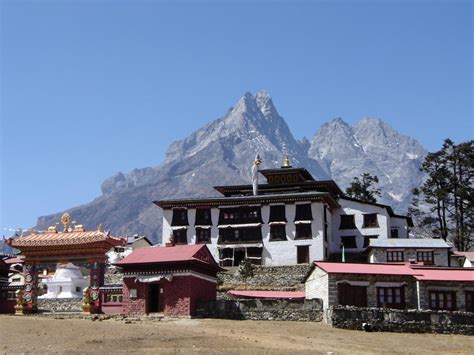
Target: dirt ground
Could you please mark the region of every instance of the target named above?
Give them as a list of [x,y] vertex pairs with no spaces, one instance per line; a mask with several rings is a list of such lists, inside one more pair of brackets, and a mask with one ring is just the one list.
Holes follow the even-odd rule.
[[23,353],[29,354],[64,353],[70,354],[87,353],[207,353],[218,354],[241,353],[284,354],[303,353],[340,354],[405,353],[430,354],[434,353],[465,354],[474,353],[474,337],[455,335],[372,333],[335,329],[320,323],[302,322],[251,321],[214,320],[210,319],[188,319],[153,321],[139,321],[128,323],[122,320],[58,319],[42,317],[17,317],[0,315],[0,354]]

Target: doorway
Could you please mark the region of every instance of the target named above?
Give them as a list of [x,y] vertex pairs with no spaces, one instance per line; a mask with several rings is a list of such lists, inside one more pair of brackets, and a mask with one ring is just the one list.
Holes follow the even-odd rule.
[[157,284],[149,284],[148,287],[148,313],[153,313],[162,312],[163,310],[161,299],[161,289],[160,285],[156,283]]

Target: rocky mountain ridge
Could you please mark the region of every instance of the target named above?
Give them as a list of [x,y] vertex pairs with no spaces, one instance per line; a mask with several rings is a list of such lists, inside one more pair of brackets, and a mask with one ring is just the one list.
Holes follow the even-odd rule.
[[[296,140],[291,133],[284,119],[280,116],[267,92],[261,91],[254,95],[247,93],[222,117],[209,123],[187,137],[171,144],[164,160],[159,166],[135,169],[127,173],[118,173],[104,181],[101,187],[102,195],[85,205],[72,208],[67,211],[89,229],[96,228],[101,222],[116,235],[145,234],[155,241],[161,240],[161,210],[150,201],[168,198],[216,196],[216,191],[211,187],[219,185],[250,183],[251,165],[257,151],[263,160],[262,168],[279,167],[285,154],[290,157],[292,165],[307,168],[316,179],[334,179],[342,188],[346,187],[352,178],[366,172],[379,176],[384,194],[380,202],[392,204],[400,214],[405,212],[409,200],[411,188],[419,183],[422,177],[418,169],[426,152],[414,139],[401,135],[381,120],[363,119],[352,128],[340,118],[324,124],[310,141],[306,139]],[[62,212],[38,218],[37,227],[43,229],[57,221]]]

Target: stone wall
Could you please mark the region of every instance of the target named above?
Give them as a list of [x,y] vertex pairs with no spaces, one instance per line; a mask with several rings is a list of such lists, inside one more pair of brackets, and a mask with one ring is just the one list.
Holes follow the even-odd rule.
[[236,300],[221,300],[202,302],[197,303],[196,316],[203,318],[215,318],[255,320],[271,320],[294,321],[321,321],[323,317],[322,301],[318,299],[306,300],[261,299],[240,299]]
[[311,264],[300,264],[302,265],[265,267],[259,266],[253,266],[254,276],[245,280],[240,277],[236,268],[229,269],[227,272],[218,273],[218,277],[219,291],[236,290],[268,290],[291,291],[304,291],[304,286],[303,279],[310,270]]
[[[403,250],[404,254],[404,261],[407,262],[411,259],[417,260],[417,251],[423,251],[427,249],[418,248],[420,249],[412,248],[373,248],[370,255],[370,263],[387,263],[387,251],[394,250]],[[436,266],[449,266],[449,260],[448,249],[443,249],[437,248],[433,250],[434,264]]]
[[405,332],[414,333],[441,333],[474,335],[474,313],[421,310],[403,310],[333,306],[328,309],[326,314],[327,322],[334,327],[348,329],[363,330],[363,322],[369,325],[370,330],[377,331]]
[[55,312],[53,313],[62,312],[82,312],[82,298],[63,298],[61,299],[38,299],[37,302],[38,310],[41,312]]

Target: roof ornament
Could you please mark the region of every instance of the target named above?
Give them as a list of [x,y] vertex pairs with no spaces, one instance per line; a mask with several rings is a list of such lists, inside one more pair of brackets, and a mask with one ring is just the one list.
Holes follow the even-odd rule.
[[97,231],[103,233],[104,232],[103,228],[103,224],[102,223],[98,225]]
[[48,228],[48,232],[53,233],[57,233],[57,230],[56,225],[54,225],[49,227]]
[[252,168],[252,178],[253,194],[254,196],[258,195],[258,169],[262,162],[262,161],[258,153],[257,152]]
[[71,219],[69,214],[67,212],[63,214],[60,221],[61,221],[61,225],[62,223],[64,227],[64,232],[68,232],[69,229],[68,228],[71,223]]

